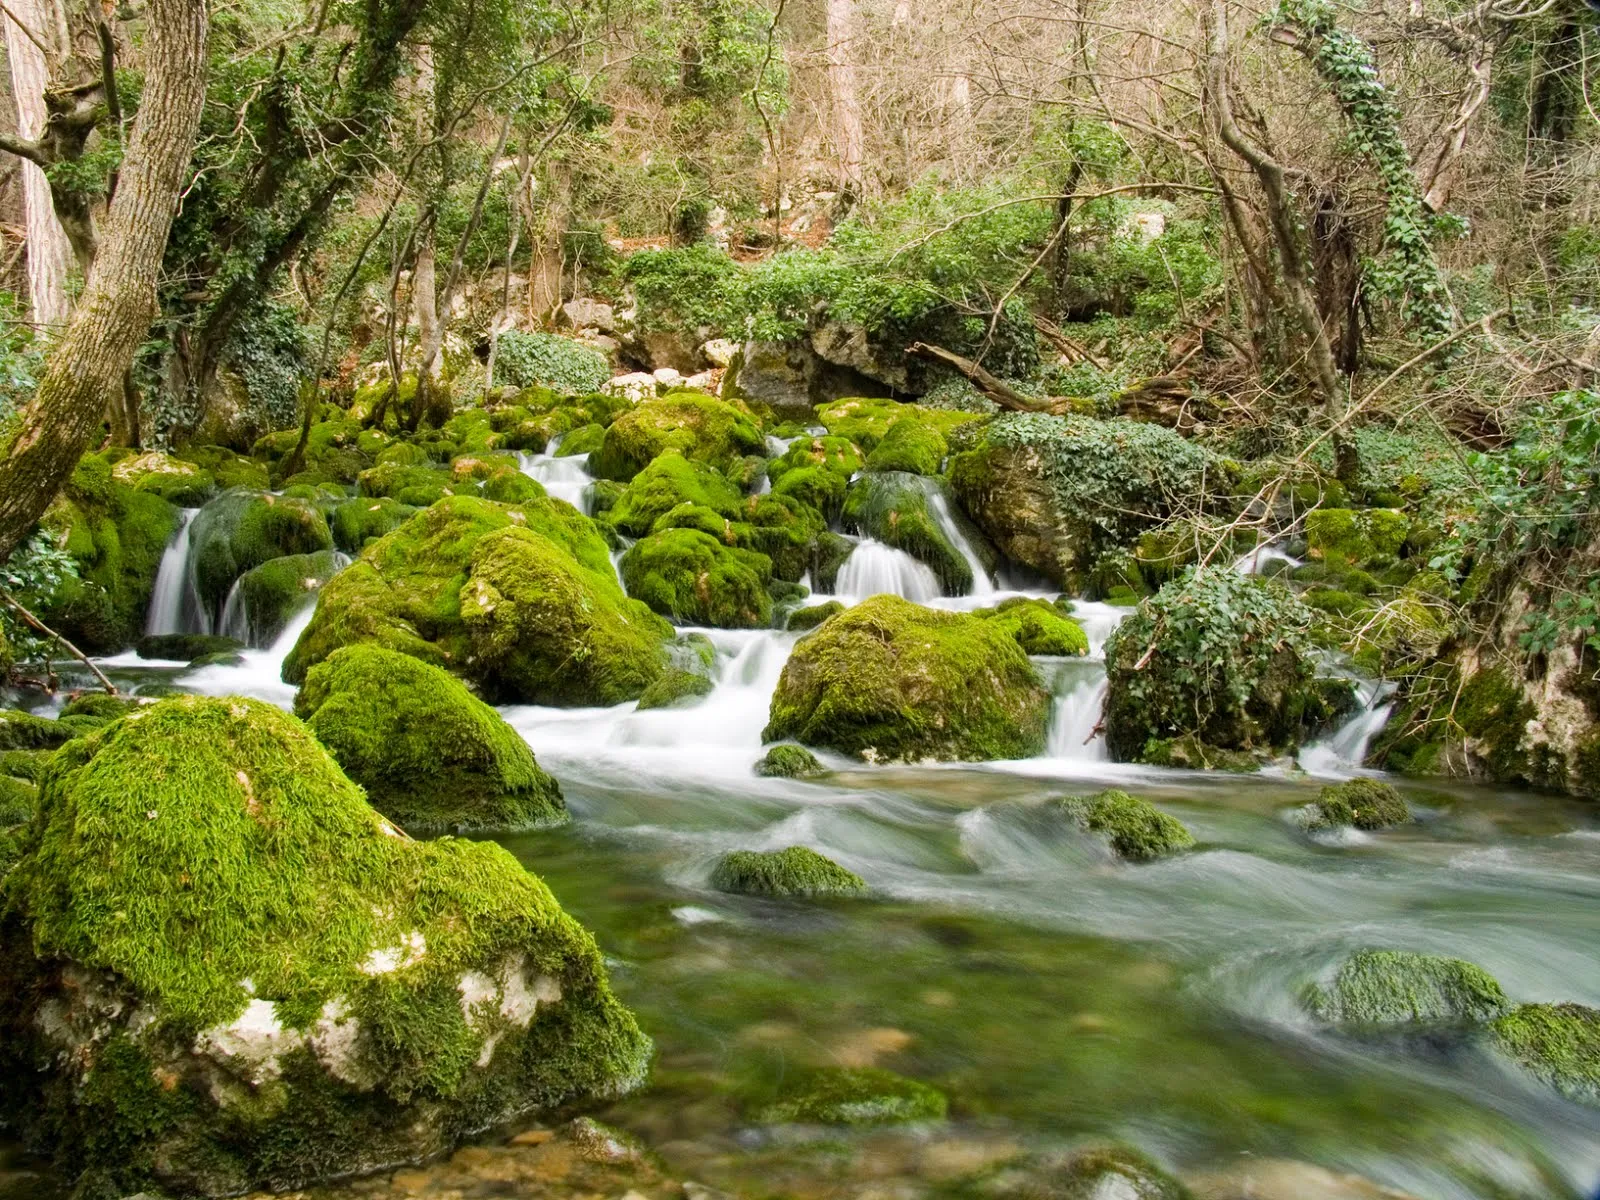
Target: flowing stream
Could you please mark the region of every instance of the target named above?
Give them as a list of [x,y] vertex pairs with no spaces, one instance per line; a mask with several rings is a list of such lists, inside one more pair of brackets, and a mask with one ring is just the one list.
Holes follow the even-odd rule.
[[183,509],[180,526],[162,556],[147,615],[144,633],[148,635],[210,633],[210,619],[199,596],[191,563],[190,529],[200,509]]
[[[1300,756],[1302,769],[1243,776],[1111,764],[1098,731],[1105,641],[1127,610],[1083,602],[1075,610],[1091,639],[1087,660],[1039,660],[1056,698],[1046,754],[1023,762],[873,768],[822,755],[834,773],[817,783],[755,778],[769,702],[797,632],[702,630],[716,648],[716,688],[692,706],[657,710],[508,707],[501,710],[562,785],[575,820],[569,827],[500,838],[600,940],[615,987],[659,1045],[654,1085],[596,1115],[646,1139],[676,1176],[745,1195],[944,1196],[934,1166],[1008,1147],[1048,1150],[1090,1139],[1122,1138],[1190,1175],[1282,1158],[1356,1174],[1425,1200],[1593,1196],[1600,1181],[1600,1118],[1512,1071],[1469,1042],[1335,1035],[1311,1023],[1299,1001],[1304,988],[1357,948],[1386,947],[1462,956],[1491,971],[1516,1001],[1600,1001],[1600,811],[1579,801],[1464,784],[1403,785],[1419,820],[1383,834],[1310,837],[1292,819],[1323,781],[1354,773],[1389,704],[1385,688],[1370,687],[1347,725]],[[802,1067],[875,1064],[936,1083],[953,1097],[949,1125],[915,1132],[781,1137],[750,1123],[741,1101]],[[1185,822],[1199,842],[1195,850],[1145,866],[1120,864],[1042,807],[1046,798],[1110,786],[1129,787]],[[714,861],[731,848],[773,849],[808,844],[867,879],[869,901],[789,905],[722,895],[708,885]],[[108,660],[121,682],[159,680],[205,694],[245,693],[288,707],[294,692],[277,674],[311,612],[307,607],[270,648],[244,652],[242,665],[190,669]],[[852,600],[884,590],[952,611],[996,602],[1019,591],[944,598],[931,571],[895,550],[864,540],[839,574],[838,594]],[[580,497],[588,479],[580,460],[532,457],[527,472]],[[172,624],[170,591],[158,591],[151,623]],[[341,1200],[369,1194],[359,1182],[312,1193]],[[1302,1191],[1307,1200],[1378,1193]]]

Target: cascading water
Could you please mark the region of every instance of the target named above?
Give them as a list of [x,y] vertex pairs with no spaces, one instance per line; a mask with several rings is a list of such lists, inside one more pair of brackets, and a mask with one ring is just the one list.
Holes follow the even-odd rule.
[[839,570],[835,585],[838,596],[859,599],[881,594],[893,594],[916,603],[926,603],[942,596],[942,584],[932,569],[905,552],[868,537],[859,543]]
[[[252,613],[242,577],[230,587],[216,631],[245,645],[258,648],[276,641],[281,631],[274,623],[264,626],[261,618]],[[339,551],[333,551],[333,575],[343,570],[352,560],[349,555]],[[314,592],[328,581],[322,580],[317,586],[307,588]]]
[[589,488],[595,480],[587,469],[588,454],[558,457],[556,453],[562,439],[558,437],[552,440],[543,454],[518,453],[519,467],[523,474],[539,482],[550,496],[565,501],[587,515],[589,508]]
[[1274,573],[1270,570],[1273,564],[1284,564],[1283,570],[1292,570],[1304,565],[1303,561],[1293,556],[1274,543],[1265,542],[1242,555],[1233,563],[1234,570],[1246,575]]
[[209,616],[200,600],[191,567],[190,528],[200,509],[183,509],[179,529],[163,553],[147,614],[144,630],[146,635],[211,633]]
[[1361,769],[1372,740],[1386,725],[1393,708],[1392,698],[1397,686],[1390,681],[1362,681],[1359,687],[1356,712],[1328,736],[1308,745],[1301,750],[1298,760],[1302,769],[1313,776],[1346,777]]
[[987,569],[965,534],[951,509],[947,498],[941,490],[930,488],[928,494],[930,511],[946,536],[968,565],[972,573],[973,583],[969,594],[978,597],[988,597],[994,594],[995,588]]

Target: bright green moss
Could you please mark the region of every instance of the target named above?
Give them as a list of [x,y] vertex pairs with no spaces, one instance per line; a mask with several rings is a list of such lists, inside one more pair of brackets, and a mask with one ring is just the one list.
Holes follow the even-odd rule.
[[503,719],[448,673],[410,657],[366,644],[343,648],[310,670],[294,709],[350,778],[365,788],[371,804],[409,831],[523,828],[565,821],[567,812],[557,782],[540,769],[526,743]]
[[1335,567],[1365,566],[1376,559],[1389,560],[1398,555],[1406,540],[1410,522],[1404,513],[1386,509],[1356,510],[1320,507],[1306,515],[1305,526],[1310,553],[1313,559]]
[[37,788],[33,782],[0,772],[0,829],[5,829],[30,821],[37,802]]
[[1306,997],[1308,1007],[1318,1019],[1337,1024],[1359,1026],[1477,1023],[1494,1019],[1509,1010],[1510,1004],[1497,981],[1477,966],[1459,959],[1407,952],[1366,950],[1347,957],[1328,984],[1309,987]]
[[973,421],[974,414],[956,411],[932,409],[887,399],[846,398],[817,409],[818,420],[832,436],[852,441],[868,454],[875,450],[894,425],[909,420],[943,437],[952,430]]
[[1247,751],[1225,749],[1210,745],[1192,734],[1174,738],[1150,738],[1139,751],[1137,761],[1154,766],[1196,770],[1217,770],[1238,773],[1252,773],[1262,765],[1256,756]]
[[831,520],[838,517],[850,479],[863,468],[864,460],[861,451],[848,438],[800,436],[790,445],[784,454],[768,462],[768,475],[774,494],[793,498],[821,511]]
[[772,577],[771,562],[765,555],[724,545],[706,533],[691,529],[668,529],[648,536],[629,549],[620,562],[621,575],[629,595],[670,619],[690,624],[730,628],[759,628],[770,623],[772,601],[767,589]]
[[658,399],[644,402],[620,414],[606,431],[601,447],[590,456],[589,468],[598,477],[628,482],[656,457],[674,450],[688,460],[723,467],[746,455],[765,453],[765,440],[754,422],[743,412],[731,405],[696,392],[674,392]]
[[841,514],[845,531],[866,536],[902,550],[930,567],[938,576],[947,594],[964,595],[971,591],[974,581],[971,566],[949,537],[935,515],[934,506],[940,497],[949,503],[942,481],[902,472],[873,472],[861,475],[849,488]]
[[771,748],[755,765],[755,773],[759,776],[773,778],[805,779],[814,778],[827,774],[827,770],[811,752],[803,747],[790,744],[781,744]]
[[1497,1019],[1491,1027],[1492,1039],[1497,1048],[1543,1082],[1570,1099],[1600,1105],[1600,1011],[1575,1004],[1526,1004]]
[[761,1110],[757,1118],[765,1124],[794,1123],[841,1125],[871,1125],[944,1120],[949,1105],[943,1093],[928,1085],[878,1068],[842,1068],[816,1071],[798,1078],[777,1101]]
[[450,470],[442,467],[389,462],[361,472],[358,481],[360,496],[372,498],[390,498],[402,504],[415,507],[427,507],[444,497],[471,490],[471,484],[457,481]]
[[1084,828],[1107,837],[1112,848],[1118,856],[1133,861],[1147,861],[1194,846],[1194,838],[1181,822],[1157,809],[1147,801],[1116,789],[1109,789],[1092,796],[1060,798],[1054,803],[1067,815]]
[[921,475],[937,475],[940,471],[948,449],[945,440],[938,430],[931,425],[910,417],[903,417],[893,423],[868,457],[865,467],[873,471],[901,471]]
[[73,729],[58,722],[17,710],[0,710],[0,750],[32,750],[55,749],[77,735]]
[[685,706],[695,700],[710,694],[714,687],[714,681],[702,673],[677,667],[670,667],[638,697],[638,710],[644,710]]
[[277,557],[315,553],[332,548],[333,540],[326,520],[314,505],[302,500],[285,499],[261,492],[231,491],[202,508],[190,527],[191,557],[199,597],[208,610],[220,617],[224,600],[235,581],[246,572]]
[[336,507],[331,516],[330,525],[335,544],[342,551],[350,555],[358,554],[368,542],[385,535],[415,514],[416,509],[388,497],[378,498],[359,498],[348,500]]
[[654,459],[630,481],[607,515],[607,521],[629,536],[642,537],[650,533],[659,519],[680,505],[689,504],[731,518],[741,510],[743,499],[738,490],[717,471],[701,463],[692,462],[677,453],[666,453]]
[[[180,1193],[222,1194],[302,1186],[305,1181],[434,1155],[483,1125],[571,1099],[615,1094],[641,1079],[650,1044],[609,991],[596,945],[537,880],[496,844],[451,839],[413,842],[376,812],[296,719],[256,700],[184,698],[160,703],[75,744],[51,764],[21,859],[3,885],[12,916],[5,949],[10,966],[29,973],[9,999],[8,1029],[31,1029],[29,1040],[5,1045],[9,1110],[32,1136],[47,1128],[74,1168],[104,1170],[126,1191],[153,1178]],[[64,960],[115,998],[70,1055],[19,1009],[53,993],[67,1009],[86,1001],[53,981]],[[228,1038],[276,1028],[264,1066],[232,1056]],[[196,1072],[218,1082],[213,1090],[158,1085]],[[341,1053],[340,1021],[360,1032]]]
[[865,894],[867,888],[863,879],[807,847],[795,846],[775,852],[735,851],[724,855],[715,866],[711,879],[712,886],[721,891],[737,894],[782,897],[848,896]]
[[173,459],[195,465],[211,474],[221,489],[245,488],[264,491],[269,485],[268,470],[260,463],[222,447],[212,446],[191,446],[172,454]]
[[1067,616],[1054,605],[1042,600],[1023,597],[1011,597],[993,609],[977,609],[972,615],[988,620],[997,627],[1003,629],[1029,655],[1080,657],[1088,654],[1089,646],[1087,635],[1077,621]]
[[813,566],[819,541],[828,533],[827,520],[819,510],[793,496],[767,494],[747,498],[742,509],[737,544],[764,554],[771,559],[774,578],[797,584]]
[[599,450],[603,442],[606,427],[598,423],[591,423],[575,429],[563,437],[556,451],[557,456],[563,457],[589,454]]
[[230,595],[231,602],[241,614],[249,645],[270,646],[284,630],[298,611],[337,573],[343,562],[334,551],[326,550],[312,554],[292,555],[273,559],[241,575]]
[[1318,799],[1307,812],[1306,827],[1315,830],[1349,826],[1364,830],[1377,830],[1411,821],[1411,815],[1403,799],[1393,786],[1383,781],[1369,778],[1356,778],[1343,783],[1324,787]]
[[773,696],[764,741],[792,739],[811,746],[831,748],[871,761],[978,760],[1030,757],[1043,751],[1049,700],[1035,670],[1016,642],[989,622],[967,615],[926,609],[894,596],[878,596],[835,616],[796,645]]
[[845,610],[846,606],[841,601],[831,600],[822,604],[799,609],[789,615],[785,628],[791,631],[805,631],[813,629],[822,624],[833,616]]
[[52,752],[48,750],[13,750],[0,751],[0,774],[32,783],[39,783]]
[[198,508],[217,493],[218,485],[214,475],[195,464],[154,451],[132,455],[113,465],[112,476],[119,482],[156,496],[181,507]]
[[388,445],[376,455],[375,462],[376,466],[426,466],[435,465],[426,450],[417,444],[406,442],[396,442]]
[[505,504],[520,505],[547,495],[546,489],[539,482],[524,474],[518,469],[506,469],[494,472],[482,481],[480,492],[483,498]]

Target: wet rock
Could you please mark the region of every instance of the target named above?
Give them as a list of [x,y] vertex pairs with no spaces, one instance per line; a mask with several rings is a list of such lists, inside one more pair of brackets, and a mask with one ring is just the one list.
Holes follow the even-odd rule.
[[698,529],[672,528],[651,534],[631,547],[620,561],[620,572],[629,595],[668,619],[693,625],[726,628],[759,628],[769,625],[773,602],[767,588],[772,579],[772,561],[762,553],[725,545],[709,534]]
[[346,560],[329,550],[311,554],[287,556],[273,559],[242,574],[231,589],[223,615],[223,627],[252,646],[270,646],[287,627],[293,618],[338,571]]
[[140,639],[135,648],[139,658],[148,659],[189,662],[206,655],[221,653],[235,653],[245,647],[236,639],[219,635],[201,634],[166,634],[146,636]]
[[870,761],[980,760],[1034,756],[1044,748],[1049,699],[1031,662],[1011,637],[981,618],[927,609],[891,595],[875,597],[834,617],[796,645],[774,693],[764,741],[792,739],[806,745],[837,750]]
[[[859,476],[848,488],[843,505],[841,518],[844,531],[869,537],[906,552],[935,571],[947,595],[965,595],[972,591],[975,582],[972,566],[957,546],[936,512],[941,502],[951,521],[961,523],[949,501],[944,481],[898,471],[884,472],[869,471]],[[983,539],[975,528],[962,530],[976,551]]]
[[1453,958],[1408,952],[1368,950],[1347,957],[1329,983],[1310,986],[1305,997],[1309,1010],[1322,1021],[1359,1027],[1479,1023],[1505,1014],[1511,1005],[1496,980],[1474,964]]
[[333,549],[333,538],[325,518],[313,503],[256,492],[238,490],[227,492],[202,508],[190,526],[191,560],[196,587],[202,604],[220,619],[223,603],[236,580],[252,569],[279,557],[310,554]]
[[675,667],[671,667],[639,697],[638,706],[639,711],[663,708],[686,707],[695,700],[710,694],[714,688],[714,681],[702,673]]
[[861,878],[807,847],[797,846],[774,852],[734,851],[723,856],[713,869],[711,884],[718,890],[735,894],[786,897],[849,896],[865,894],[866,884]]
[[1302,818],[1307,829],[1316,830],[1349,827],[1370,831],[1386,828],[1409,822],[1412,818],[1406,803],[1393,786],[1378,779],[1358,778],[1323,788],[1318,800],[1308,807]]
[[757,1120],[769,1124],[881,1125],[918,1121],[943,1121],[949,1104],[943,1093],[929,1085],[877,1068],[840,1068],[815,1071],[801,1077],[774,1102],[758,1111]]
[[571,1100],[616,1095],[642,1080],[650,1044],[609,990],[595,943],[517,861],[491,842],[413,842],[372,809],[298,720],[256,700],[188,698],[160,702],[73,744],[53,765],[19,861],[7,880],[10,914],[1,938],[14,985],[0,1001],[0,1087],[25,1136],[40,1136],[45,1122],[61,1162],[100,1173],[126,1190],[151,1184],[186,1195],[224,1196],[259,1187],[282,1190],[439,1154],[469,1131]]
[[827,770],[811,752],[802,747],[793,745],[779,745],[771,748],[755,765],[755,772],[758,776],[797,779],[815,778],[827,774]]
[[1119,857],[1132,861],[1149,861],[1193,846],[1196,840],[1181,822],[1157,809],[1147,801],[1117,789],[1109,789],[1092,796],[1064,797],[1052,802],[1057,808],[1083,828],[1106,837],[1112,849]]
[[406,655],[369,645],[344,647],[310,670],[295,700],[295,711],[350,778],[364,787],[372,805],[410,832],[526,828],[564,822],[568,816],[558,783],[540,768],[526,742],[494,709],[480,701],[449,673]]
[[806,631],[817,627],[833,616],[845,610],[846,606],[841,601],[831,600],[822,604],[798,609],[789,615],[785,627],[790,631]]
[[1491,1027],[1491,1040],[1495,1048],[1545,1084],[1572,1100],[1600,1106],[1600,1010],[1569,1003],[1524,1005],[1497,1019]]
[[989,620],[997,627],[1003,629],[1029,655],[1065,657],[1082,657],[1089,653],[1089,641],[1083,628],[1057,605],[1039,599],[1024,597],[1010,597],[994,608],[974,610],[973,615]]

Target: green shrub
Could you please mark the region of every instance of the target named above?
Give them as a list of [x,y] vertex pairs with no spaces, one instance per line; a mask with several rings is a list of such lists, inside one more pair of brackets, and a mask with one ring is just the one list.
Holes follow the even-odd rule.
[[572,339],[546,333],[528,333],[512,330],[501,335],[498,342],[496,365],[497,377],[517,387],[541,385],[574,395],[596,392],[611,378],[611,367],[604,354]]

